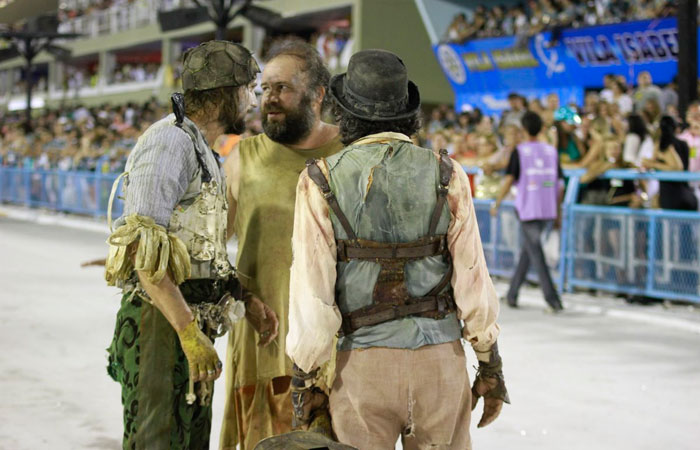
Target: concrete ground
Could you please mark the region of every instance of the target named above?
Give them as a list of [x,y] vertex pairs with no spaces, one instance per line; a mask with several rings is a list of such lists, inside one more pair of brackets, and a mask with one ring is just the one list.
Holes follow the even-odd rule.
[[[557,317],[543,313],[544,304],[536,290],[528,289],[523,294],[520,310],[502,309],[500,346],[512,405],[506,405],[499,419],[484,430],[472,428],[474,449],[536,449],[540,450],[585,449],[696,449],[700,440],[700,312],[688,308],[634,307],[609,297],[564,296],[567,312]],[[121,429],[120,387],[106,375],[106,348],[111,340],[119,299],[118,290],[105,286],[100,268],[80,269],[80,262],[105,255],[105,225],[94,223],[74,229],[50,224],[53,220],[13,220],[0,210],[0,392],[5,399],[0,404],[0,449],[120,449]],[[224,400],[224,385],[219,381],[216,393],[211,448],[217,448]],[[225,338],[216,345],[222,358],[225,350]],[[475,359],[468,351],[470,371]],[[496,286],[502,293],[506,286],[500,281]]]

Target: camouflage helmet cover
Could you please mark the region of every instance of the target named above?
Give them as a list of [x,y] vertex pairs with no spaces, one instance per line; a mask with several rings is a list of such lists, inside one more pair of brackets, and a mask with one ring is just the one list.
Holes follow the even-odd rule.
[[205,90],[229,86],[233,87],[244,85],[255,79],[256,75],[260,72],[260,68],[250,52],[244,47],[238,44],[226,41],[208,41],[186,51],[183,58],[182,84],[185,91],[192,90]]

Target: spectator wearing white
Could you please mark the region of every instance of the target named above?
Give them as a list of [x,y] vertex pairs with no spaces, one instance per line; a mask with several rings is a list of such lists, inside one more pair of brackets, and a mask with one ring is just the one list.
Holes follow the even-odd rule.
[[[700,172],[700,102],[697,101],[690,104],[686,112],[686,121],[689,127],[678,137],[687,143],[689,148],[689,161],[688,170],[692,172]],[[696,197],[700,200],[700,182],[695,181],[689,183],[693,189]]]
[[446,31],[446,35],[444,40],[451,42],[462,42],[466,37],[468,33],[469,25],[467,21],[466,16],[463,12],[459,14],[455,15],[451,23]]
[[529,26],[528,19],[524,11],[521,7],[516,7],[513,13],[514,21],[514,29],[516,35],[526,35],[529,30]]
[[604,99],[601,92],[601,98],[602,98],[609,103],[617,105],[619,113],[624,116],[632,112],[634,104],[633,100],[626,92],[626,85],[616,78],[612,78],[610,86],[612,95],[610,100]]
[[627,118],[628,127],[624,142],[623,153],[623,160],[627,163],[640,168],[642,160],[653,157],[654,149],[654,144],[643,118],[638,114],[630,114]]
[[600,93],[600,98],[604,101],[610,103],[614,103],[614,96],[612,88],[613,85],[616,80],[616,76],[613,74],[606,74],[603,79],[604,89]]
[[635,111],[638,112],[643,111],[648,101],[655,100],[661,106],[663,105],[662,100],[662,93],[660,88],[654,85],[651,75],[648,71],[643,71],[638,74],[637,81],[638,87],[634,94],[634,103]]

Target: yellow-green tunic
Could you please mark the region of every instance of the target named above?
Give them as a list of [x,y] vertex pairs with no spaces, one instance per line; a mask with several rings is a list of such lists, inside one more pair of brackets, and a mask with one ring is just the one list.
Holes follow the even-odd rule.
[[229,371],[227,378],[227,401],[222,438],[232,439],[235,426],[235,413],[232,398],[234,389],[268,382],[275,377],[291,376],[291,362],[285,352],[285,339],[288,327],[289,283],[292,254],[291,246],[296,188],[299,176],[307,160],[331,156],[343,148],[339,137],[334,138],[324,145],[315,149],[297,150],[275,142],[263,134],[242,140],[239,145],[240,163],[239,193],[234,226],[238,241],[237,271],[242,284],[273,309],[279,318],[279,337],[271,344],[264,348],[256,346],[258,338],[248,321],[239,321],[230,333],[227,360]]

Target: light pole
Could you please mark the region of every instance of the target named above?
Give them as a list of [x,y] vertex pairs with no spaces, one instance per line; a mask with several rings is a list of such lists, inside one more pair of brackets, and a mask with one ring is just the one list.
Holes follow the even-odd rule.
[[9,59],[17,56],[21,56],[25,59],[26,81],[26,90],[25,129],[28,133],[32,130],[31,117],[31,105],[33,85],[32,72],[34,58],[42,51],[47,51],[55,56],[59,58],[64,58],[70,55],[71,50],[51,43],[56,39],[73,39],[81,36],[80,34],[36,31],[0,31],[0,38],[10,42],[10,46],[0,54],[0,59]]

